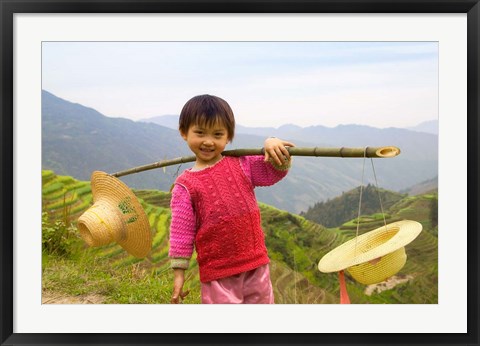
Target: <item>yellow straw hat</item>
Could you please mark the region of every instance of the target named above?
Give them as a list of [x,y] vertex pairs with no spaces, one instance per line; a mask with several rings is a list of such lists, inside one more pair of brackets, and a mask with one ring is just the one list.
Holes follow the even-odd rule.
[[408,244],[416,238],[420,233],[422,229],[422,225],[416,221],[404,220],[388,224],[352,239],[339,246],[328,253],[321,259],[318,265],[318,269],[323,273],[338,272],[346,269],[354,279],[363,284],[371,284],[381,282],[397,273],[404,265],[406,261],[406,255],[404,246]]
[[150,252],[152,241],[152,237],[148,220],[146,215],[141,205],[136,197],[130,189],[119,179],[101,171],[94,171],[91,177],[91,184],[94,204],[78,218],[78,229],[85,242],[90,246],[95,247],[105,245],[116,242],[132,255],[139,258],[143,258]]

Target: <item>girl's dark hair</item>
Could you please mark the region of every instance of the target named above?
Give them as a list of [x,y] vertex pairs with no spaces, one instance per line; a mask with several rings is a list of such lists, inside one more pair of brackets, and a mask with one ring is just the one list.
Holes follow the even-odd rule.
[[234,138],[235,122],[234,115],[232,110],[226,101],[216,96],[210,95],[201,95],[191,98],[184,106],[180,114],[179,123],[179,129],[181,133],[186,134],[192,125],[196,125],[210,127],[219,122],[226,127],[228,134],[228,138],[230,141]]

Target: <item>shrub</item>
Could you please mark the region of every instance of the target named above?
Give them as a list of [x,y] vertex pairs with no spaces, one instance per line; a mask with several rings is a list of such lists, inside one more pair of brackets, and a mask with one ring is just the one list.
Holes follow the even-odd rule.
[[48,212],[42,212],[42,251],[48,254],[55,255],[63,257],[67,257],[73,253],[74,246],[78,239],[76,235],[75,227],[72,225],[67,226],[64,221],[50,221]]

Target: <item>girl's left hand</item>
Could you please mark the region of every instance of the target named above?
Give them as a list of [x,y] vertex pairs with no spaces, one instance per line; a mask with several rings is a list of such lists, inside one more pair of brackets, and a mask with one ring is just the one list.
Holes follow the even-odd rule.
[[284,165],[286,161],[290,161],[290,155],[286,147],[294,147],[295,145],[293,143],[279,139],[280,138],[270,137],[265,140],[264,148],[265,150],[265,161],[268,161],[271,157],[274,161],[274,162],[280,166]]

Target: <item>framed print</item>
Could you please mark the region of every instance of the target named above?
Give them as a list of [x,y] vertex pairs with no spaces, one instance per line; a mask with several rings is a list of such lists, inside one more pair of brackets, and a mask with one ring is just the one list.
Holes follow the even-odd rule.
[[[479,6],[478,0],[422,1],[246,1],[83,1],[34,1],[1,0],[2,141],[1,172],[2,209],[1,256],[1,345],[53,344],[78,345],[260,344],[325,345],[413,344],[478,345],[478,218],[479,48]],[[53,94],[62,91],[72,107],[94,107],[107,114],[140,113],[140,104],[151,115],[157,96],[148,87],[155,86],[158,92],[162,79],[171,79],[163,87],[164,103],[194,93],[204,93],[207,82],[214,91],[230,86],[228,95],[240,113],[250,109],[236,99],[242,98],[260,106],[263,117],[241,118],[257,126],[269,126],[261,122],[281,99],[295,100],[275,110],[278,122],[273,126],[299,122],[321,104],[332,119],[368,103],[370,114],[386,112],[384,128],[395,127],[402,120],[437,119],[437,134],[432,138],[438,154],[435,194],[427,196],[437,208],[427,216],[435,222],[435,253],[439,260],[431,264],[436,290],[421,293],[407,301],[386,295],[385,301],[353,300],[353,304],[339,305],[336,294],[318,304],[315,300],[300,303],[295,291],[295,298],[273,305],[183,304],[153,303],[160,295],[133,297],[111,302],[89,296],[91,305],[77,299],[64,303],[56,297],[43,297],[45,259],[42,255],[46,243],[45,236],[42,183],[47,177],[42,164],[47,160],[45,136],[53,136],[57,130],[46,127],[44,108],[65,103]],[[307,87],[319,87],[320,80],[306,67],[317,58],[337,67],[324,74],[321,87],[325,97],[309,98],[306,90],[295,89],[300,78]],[[369,68],[367,73],[345,67],[345,50],[331,58],[324,52],[338,46],[352,50]],[[137,51],[135,64],[165,64],[161,74],[151,70],[135,75],[121,64],[127,52]],[[254,70],[253,55],[262,50],[274,56],[281,44],[286,63],[275,67],[267,55],[261,68]],[[129,275],[159,279],[158,273],[133,261],[126,267]],[[288,201],[281,208],[298,214],[306,207],[292,197],[297,189],[275,199]],[[83,292],[89,274],[64,271],[60,274]],[[384,88],[388,73],[382,59],[388,53],[391,58],[388,71],[394,71],[403,88]],[[300,266],[306,252],[274,252],[275,261],[290,259]],[[223,52],[249,62],[248,75],[240,64],[222,65]],[[108,284],[108,272],[115,270],[106,266],[97,284],[105,284],[105,290],[117,289],[120,284]],[[266,90],[291,83],[296,86],[276,91],[267,99]],[[403,170],[427,170],[420,159]],[[82,145],[86,160],[94,156],[87,139]],[[316,242],[285,233],[281,236],[308,244]],[[413,68],[412,53],[429,62]],[[122,150],[134,145],[134,138],[125,136]],[[300,216],[285,216],[285,223],[298,224]],[[117,108],[102,108],[106,99],[115,100]],[[302,64],[293,61],[293,52],[303,52]],[[92,193],[90,188],[79,183],[77,193]],[[203,79],[204,84],[192,85],[190,74]],[[81,98],[93,89],[92,105]],[[121,162],[121,149],[107,154]],[[377,84],[371,91],[364,85],[374,77]],[[116,66],[115,74],[105,75],[105,66]],[[290,74],[282,74],[295,63],[301,67]],[[228,69],[238,72],[244,79],[232,79]],[[73,84],[69,91],[52,80]],[[139,49],[154,44],[160,47],[157,51]],[[170,140],[166,145],[174,153],[178,148]],[[223,47],[213,55],[207,46]],[[68,195],[57,196],[65,207]],[[100,128],[89,128],[89,134],[98,134]],[[413,207],[403,209],[404,215],[411,215]],[[180,111],[178,104],[164,113]],[[277,75],[265,80],[266,70]],[[425,98],[434,109],[422,107]],[[408,73],[411,78],[407,83],[400,76]],[[334,96],[334,89],[342,89],[341,96]],[[94,61],[106,58],[100,68]],[[64,177],[55,183],[62,184],[70,178]],[[69,251],[59,246],[50,251]],[[116,84],[116,89],[106,89],[106,85]],[[46,227],[55,232],[55,222]],[[112,171],[122,164],[104,168]],[[216,73],[202,74],[207,68]],[[362,295],[354,289],[353,298]],[[64,141],[72,138],[63,133]],[[169,209],[164,203],[157,208]],[[129,100],[142,97],[138,103]]]

